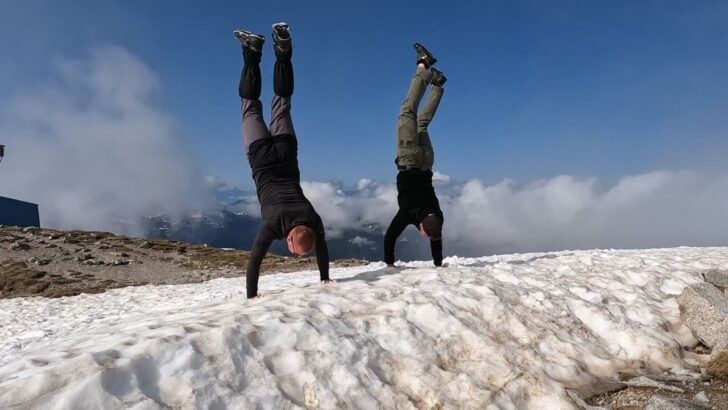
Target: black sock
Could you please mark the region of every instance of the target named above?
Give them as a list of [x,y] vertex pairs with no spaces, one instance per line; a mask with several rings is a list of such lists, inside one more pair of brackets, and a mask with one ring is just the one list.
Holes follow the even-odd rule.
[[262,55],[262,54],[249,49],[248,47],[243,47],[244,65],[241,74],[239,85],[239,96],[244,99],[255,100],[259,99],[261,94],[261,74],[259,65]]
[[276,60],[274,67],[274,91],[276,95],[287,98],[292,96],[294,89],[294,78],[293,67],[290,58],[290,54],[287,56],[279,56]]

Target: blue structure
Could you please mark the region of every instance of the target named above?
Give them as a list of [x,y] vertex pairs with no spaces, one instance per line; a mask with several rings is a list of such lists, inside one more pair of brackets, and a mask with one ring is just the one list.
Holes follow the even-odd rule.
[[5,225],[26,227],[30,226],[39,227],[40,225],[38,205],[26,202],[0,196],[0,225]]

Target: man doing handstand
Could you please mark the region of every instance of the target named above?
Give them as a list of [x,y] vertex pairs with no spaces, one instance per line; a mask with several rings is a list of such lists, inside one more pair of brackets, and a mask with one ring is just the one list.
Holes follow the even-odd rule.
[[258,297],[258,282],[261,263],[273,240],[281,240],[286,238],[289,251],[298,256],[303,256],[315,249],[320,278],[323,283],[329,283],[329,258],[322,220],[304,194],[300,185],[300,174],[297,157],[298,143],[291,117],[291,98],[294,87],[293,67],[291,62],[292,50],[291,36],[287,23],[273,24],[273,36],[276,59],[273,78],[274,92],[272,104],[270,128],[264,122],[260,98],[261,90],[261,73],[259,68],[265,36],[242,30],[234,30],[234,35],[242,44],[244,64],[239,85],[239,94],[242,100],[242,131],[245,149],[251,168],[261,209],[262,222],[252,248],[246,274],[247,298]]
[[[434,154],[428,131],[428,127],[434,116],[444,92],[442,87],[447,80],[443,73],[431,66],[438,60],[423,46],[415,42],[414,47],[417,53],[417,68],[399,113],[396,144],[397,154],[396,162],[398,170],[397,183],[399,209],[386,232],[384,241],[385,261],[388,266],[394,266],[395,256],[395,244],[397,239],[408,225],[415,225],[423,236],[429,239],[435,266],[442,266],[442,237],[443,215],[432,183],[434,158]],[[428,83],[432,86],[426,101],[421,111],[417,112],[426,90]]]

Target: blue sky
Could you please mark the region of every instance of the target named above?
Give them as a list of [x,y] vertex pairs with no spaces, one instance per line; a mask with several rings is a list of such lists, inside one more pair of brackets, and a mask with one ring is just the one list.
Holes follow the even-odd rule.
[[[565,174],[611,181],[626,175],[662,169],[725,170],[728,142],[728,3],[716,1],[554,1],[445,2],[239,1],[234,2],[150,1],[1,1],[0,21],[0,109],[26,90],[41,87],[53,79],[52,63],[63,57],[79,58],[95,47],[116,44],[138,57],[159,76],[158,105],[177,120],[180,143],[193,149],[198,167],[207,175],[216,175],[236,186],[253,187],[239,132],[239,99],[236,92],[242,58],[230,30],[243,27],[269,35],[271,22],[289,21],[294,36],[296,79],[294,119],[301,144],[300,159],[304,180],[355,182],[359,177],[394,181],[394,134],[397,112],[414,68],[412,43],[419,40],[438,56],[438,65],[449,77],[446,94],[430,131],[437,156],[436,170],[461,180],[473,178],[496,182],[508,177],[525,181]],[[270,101],[272,54],[268,43],[264,63],[264,104]]]

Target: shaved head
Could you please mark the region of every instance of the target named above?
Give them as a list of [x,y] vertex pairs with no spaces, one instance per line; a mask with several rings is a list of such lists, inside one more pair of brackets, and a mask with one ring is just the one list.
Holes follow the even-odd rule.
[[311,252],[315,246],[316,236],[314,231],[310,228],[303,225],[296,225],[289,233],[287,237],[288,248],[291,253],[299,256],[303,256]]

